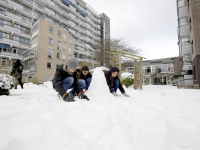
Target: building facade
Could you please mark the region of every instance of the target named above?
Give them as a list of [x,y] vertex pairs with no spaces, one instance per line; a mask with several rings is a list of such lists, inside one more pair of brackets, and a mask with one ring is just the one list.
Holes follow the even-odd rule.
[[101,28],[100,32],[102,33],[100,35],[101,39],[102,39],[106,41],[110,41],[110,18],[105,14],[104,13],[100,14],[101,25],[100,23]]
[[[179,83],[183,83],[184,81],[183,75],[181,75],[181,67],[179,57],[173,57],[171,58],[167,58],[152,60],[143,61],[143,84],[162,85],[171,85],[174,81],[174,83],[178,82]],[[125,72],[128,72],[134,74],[134,67],[130,67],[130,63],[128,68],[127,66],[129,65],[125,65]],[[131,66],[134,66],[134,64],[131,64]]]
[[[189,84],[196,83],[200,84],[200,33],[200,21],[199,23],[200,17],[200,1],[194,0],[177,0],[177,4],[178,24],[178,37],[179,53],[182,67],[182,71],[181,72],[184,76],[184,80],[186,84]],[[189,78],[190,80],[187,79]]]
[[[100,15],[91,7],[82,0],[12,0],[1,0],[0,3],[0,64],[12,65],[16,59],[21,59],[26,68],[23,74],[26,77],[35,77],[35,73],[42,80],[50,80],[52,77],[49,69],[45,71],[43,69],[50,65],[54,69],[56,65],[68,60],[70,52],[71,56],[75,56],[80,61],[86,61],[94,63],[98,63],[93,60],[93,56],[96,51],[95,46],[99,44],[100,40]],[[38,69],[31,69],[38,71],[30,75],[27,72],[27,68],[35,68],[29,66],[34,66]],[[72,42],[67,41],[65,45],[63,39],[66,34],[66,39],[70,38]],[[51,60],[45,53],[52,53],[53,57]],[[40,75],[40,68],[42,72],[47,74],[43,76]],[[61,57],[59,62],[57,59],[57,54]],[[58,51],[58,44],[63,52]],[[50,33],[48,32],[53,29],[56,32]],[[53,46],[48,44],[53,40]],[[46,59],[50,63],[46,65]],[[65,46],[66,46],[66,52],[63,51]],[[38,30],[36,32],[37,24],[38,22]],[[34,61],[32,56],[36,57]],[[35,46],[37,43],[37,49]],[[26,54],[26,59],[24,58]],[[40,64],[39,66],[35,64]],[[38,32],[38,35],[35,34]]]

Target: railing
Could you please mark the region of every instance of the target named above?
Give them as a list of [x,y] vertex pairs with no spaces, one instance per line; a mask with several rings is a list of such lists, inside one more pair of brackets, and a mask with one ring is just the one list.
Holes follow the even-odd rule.
[[20,21],[25,23],[31,25],[31,21],[25,18],[21,17],[9,12],[6,12],[6,15],[18,20],[20,20]]
[[0,41],[1,40],[5,42],[16,44],[22,46],[20,45],[25,46],[29,47],[29,45],[30,44],[19,41],[14,40],[4,37],[0,37]]
[[0,56],[5,55],[3,56],[13,57],[18,59],[22,59],[24,57],[20,55],[15,53],[9,52],[2,52],[4,51],[0,52]]
[[25,34],[30,35],[30,33],[28,33],[18,28],[10,26],[9,25],[0,23],[0,26],[5,28],[6,29],[13,31],[18,32]]
[[33,1],[31,0],[24,0],[31,4],[33,4]]
[[38,57],[37,56],[37,50],[29,50],[23,54],[23,59],[34,58]]
[[42,5],[35,2],[34,1],[34,6],[35,6],[43,10],[44,9],[44,5],[43,7]]
[[177,83],[177,89],[199,89],[199,87],[200,89],[199,84],[187,84]]

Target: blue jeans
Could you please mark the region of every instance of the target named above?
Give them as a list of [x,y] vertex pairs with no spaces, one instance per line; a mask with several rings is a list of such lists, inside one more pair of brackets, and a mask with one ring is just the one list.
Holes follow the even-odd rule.
[[89,87],[91,82],[91,78],[87,78],[86,80],[86,84],[81,88],[84,89],[88,90]]
[[118,79],[114,81],[114,90],[116,93],[119,86],[119,82],[120,83]]
[[[68,77],[63,80],[63,85],[66,91],[70,89],[72,89],[71,91],[74,95],[76,92],[74,89],[73,82],[74,84],[74,78],[72,77]],[[78,82],[81,89],[82,89],[82,88],[85,84],[85,80],[79,79],[78,78]]]

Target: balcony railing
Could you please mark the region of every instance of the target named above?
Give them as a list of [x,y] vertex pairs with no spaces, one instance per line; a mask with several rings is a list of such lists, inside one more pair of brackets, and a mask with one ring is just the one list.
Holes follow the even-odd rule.
[[0,23],[0,27],[2,27],[11,31],[13,31],[25,34],[30,35],[30,33],[24,31],[18,28],[9,26],[10,25]]
[[0,54],[0,56],[5,56],[13,58],[22,59],[23,57],[23,56],[15,53],[9,52],[5,52],[1,51]]
[[55,6],[55,3],[50,0],[45,0],[46,2],[47,3],[51,5]]
[[9,12],[6,12],[6,15],[15,19],[19,20],[24,23],[31,25],[31,21],[25,18],[21,17]]
[[29,47],[29,44],[24,42],[20,41],[13,40],[5,37],[0,37],[0,39],[1,41],[10,43],[15,44],[20,46],[24,46]]
[[33,3],[34,5],[35,6],[43,10],[44,10],[44,6],[38,3],[35,2]]
[[31,4],[33,4],[33,0],[24,0]]
[[54,15],[55,13],[55,12],[47,8],[45,8],[45,12],[46,11],[51,14]]
[[31,60],[37,58],[37,50],[30,50],[26,51],[23,55],[23,60]]

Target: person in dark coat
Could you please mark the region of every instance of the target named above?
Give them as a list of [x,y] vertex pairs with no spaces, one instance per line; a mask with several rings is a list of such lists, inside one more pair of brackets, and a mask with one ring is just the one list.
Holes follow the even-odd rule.
[[131,97],[127,94],[126,94],[124,89],[122,85],[121,84],[120,80],[118,76],[119,70],[117,67],[112,67],[110,70],[105,73],[105,77],[107,82],[108,88],[109,86],[110,91],[114,96],[118,96],[118,94],[116,94],[118,88],[125,97]]
[[82,67],[79,72],[78,77],[79,80],[85,80],[85,84],[83,88],[82,89],[88,90],[88,89],[90,85],[92,76],[89,72],[89,70],[88,66],[82,66]]
[[[23,83],[21,82],[22,78],[23,65],[21,63],[19,59],[17,59],[13,67],[11,72],[11,76],[13,76],[15,74],[20,77],[17,78],[17,80],[23,90]],[[16,90],[17,88],[17,84],[15,88]]]
[[[64,64],[61,64],[56,70],[56,71],[53,81],[52,79],[53,84],[53,88],[57,91],[64,101],[69,102],[73,102],[74,100],[75,102],[74,97],[77,92],[79,98],[81,99],[85,99],[89,100],[88,97],[81,92],[81,88],[85,85],[85,81],[78,81],[77,74],[76,70],[78,66],[78,62],[76,58],[72,57],[66,62],[68,63]],[[67,90],[71,89],[72,89],[71,92],[67,93]]]

